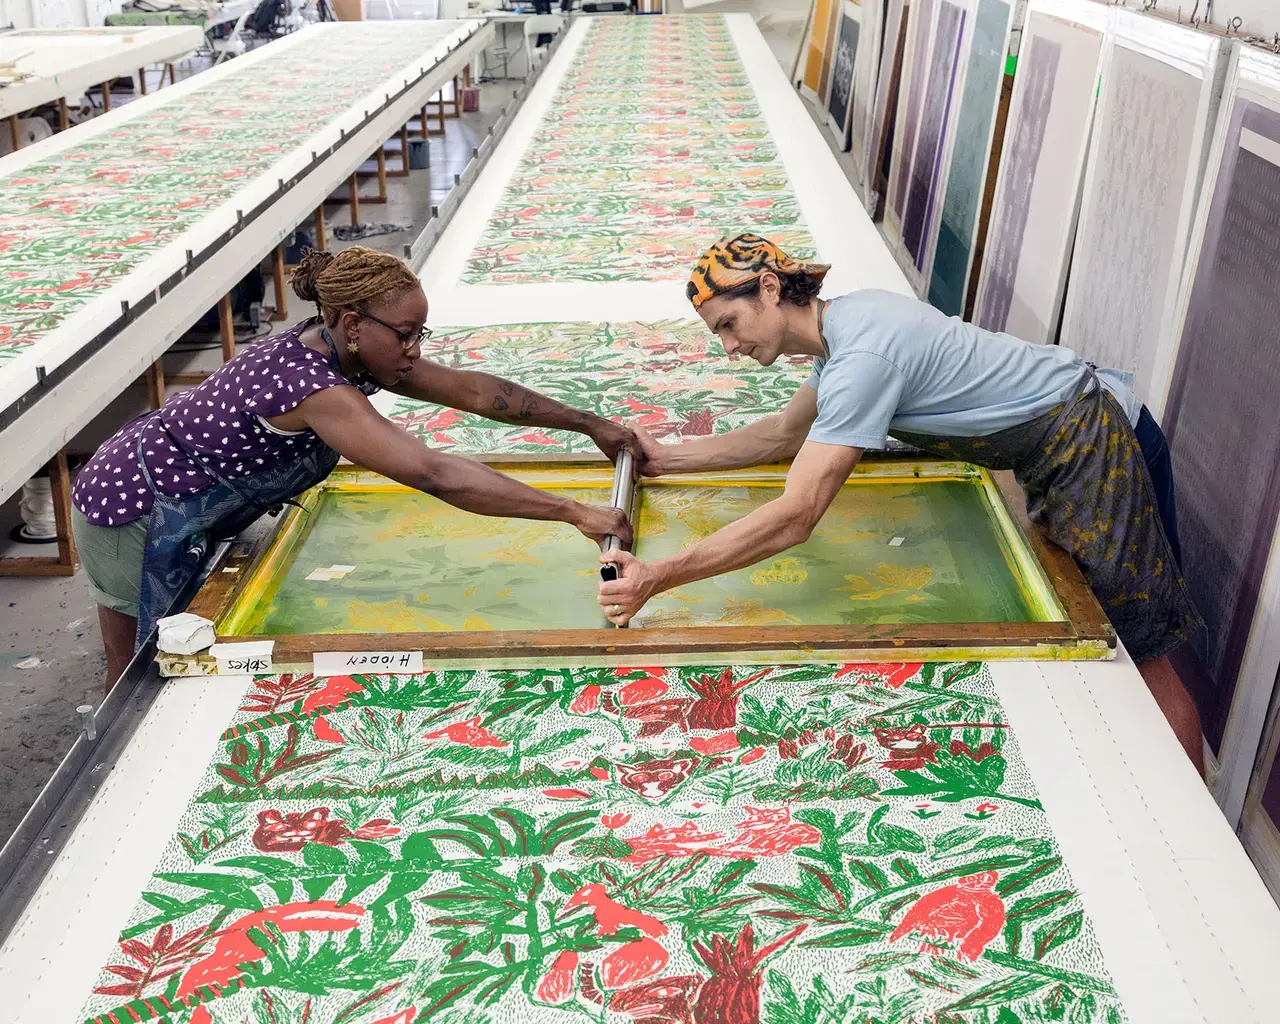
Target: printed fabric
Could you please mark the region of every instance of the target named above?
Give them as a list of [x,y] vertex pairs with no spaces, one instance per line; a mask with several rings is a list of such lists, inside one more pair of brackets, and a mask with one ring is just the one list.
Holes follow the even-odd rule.
[[610,1024],[1026,1024],[1123,1024],[1126,1018],[1083,899],[1057,844],[991,677],[977,664],[738,666],[716,664],[675,668],[469,669],[405,676],[263,676],[250,687],[113,948],[82,1013],[93,1024],[159,1021],[187,1024],[569,1024],[590,1020]]

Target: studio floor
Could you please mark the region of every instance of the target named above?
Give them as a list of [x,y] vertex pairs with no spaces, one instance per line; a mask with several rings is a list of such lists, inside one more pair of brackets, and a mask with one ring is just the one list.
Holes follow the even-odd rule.
[[[69,578],[0,578],[0,608],[4,608],[0,653],[0,775],[8,783],[0,789],[0,839],[8,837],[69,748],[78,730],[75,708],[99,701],[106,669],[95,604],[82,571]],[[388,180],[386,204],[361,203],[361,222],[412,225],[412,230],[396,231],[346,243],[333,237],[331,229],[351,223],[344,186],[325,207],[330,249],[357,243],[397,254],[422,230],[433,205],[440,205],[508,99],[519,81],[480,82],[480,110],[446,121],[446,134],[429,138],[430,166]],[[776,58],[789,69],[802,31],[808,1],[724,0],[699,6],[698,10],[752,13]],[[71,453],[85,457],[124,423],[146,409],[146,390],[140,383],[117,398],[70,446]],[[193,331],[165,359],[166,374],[217,366],[217,335]],[[0,555],[39,555],[56,552],[55,547],[12,543],[9,532],[21,522],[18,496],[0,506]],[[256,334],[242,323],[236,341],[242,344],[269,333],[265,323]],[[194,59],[179,67],[179,79],[199,72],[206,64]],[[309,314],[292,295],[288,323]],[[376,181],[363,177],[363,193],[376,192]],[[389,168],[399,167],[399,156],[389,156]],[[131,98],[127,94],[115,97],[117,106]],[[672,14],[684,5],[674,0]]]

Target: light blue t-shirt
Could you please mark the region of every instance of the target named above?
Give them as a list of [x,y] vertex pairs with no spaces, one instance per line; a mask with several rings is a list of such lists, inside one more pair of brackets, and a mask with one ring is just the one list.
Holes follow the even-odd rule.
[[[950,436],[982,436],[1024,423],[1042,415],[1077,392],[1088,370],[1085,361],[1067,347],[1031,344],[1006,334],[986,331],[915,298],[884,290],[859,290],[831,301],[826,310],[822,333],[829,355],[815,360],[808,384],[818,392],[818,414],[807,437],[816,442],[872,449],[884,448],[889,429]],[[1142,407],[1127,384],[1133,375],[1098,369],[1099,378],[1136,424]]]

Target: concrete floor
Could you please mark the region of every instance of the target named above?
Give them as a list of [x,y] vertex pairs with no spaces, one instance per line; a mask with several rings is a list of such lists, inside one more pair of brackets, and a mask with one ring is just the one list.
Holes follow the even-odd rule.
[[[0,841],[8,837],[68,749],[76,733],[74,709],[82,703],[95,704],[101,698],[105,669],[95,605],[82,572],[70,578],[0,578],[3,648],[0,652],[0,797]],[[430,168],[389,179],[386,204],[361,203],[361,221],[412,225],[411,229],[346,243],[328,237],[331,250],[358,243],[399,255],[425,225],[432,205],[439,205],[452,187],[454,174],[462,171],[516,82],[482,83],[480,111],[446,121],[446,134],[429,139]],[[785,68],[790,69],[803,29],[810,0],[725,0],[696,7],[697,13],[746,11],[755,14],[767,41]],[[146,410],[145,388],[136,385],[117,398],[69,447],[73,454],[89,455],[127,420]],[[194,330],[178,347],[190,350],[165,356],[166,372],[215,368],[219,359],[216,336]],[[56,554],[54,547],[9,543],[9,530],[20,521],[17,496],[0,506],[0,555]],[[345,187],[325,209],[328,228],[351,223]],[[312,313],[290,294],[289,323]],[[362,194],[376,194],[376,179],[362,178]],[[180,68],[180,77],[201,71],[198,61]],[[246,325],[238,340],[247,342],[255,336]],[[682,0],[669,0],[669,11],[679,14]],[[398,155],[387,158],[390,169],[400,168]],[[117,106],[130,97],[115,95]]]

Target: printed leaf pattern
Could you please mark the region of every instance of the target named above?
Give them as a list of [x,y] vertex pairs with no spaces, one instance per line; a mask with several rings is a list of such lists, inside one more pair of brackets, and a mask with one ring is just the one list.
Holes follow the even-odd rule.
[[412,22],[398,25],[366,24],[343,37],[344,67],[339,75],[307,45],[277,45],[269,58],[234,65],[228,78],[152,106],[147,112],[0,177],[0,365],[24,351],[253,183],[292,149],[304,146],[318,131],[457,30],[451,22]]
[[750,231],[773,238],[786,251],[803,259],[815,256],[813,243],[725,20],[717,16],[596,19],[468,262],[461,283],[491,285],[560,281],[678,280],[686,276],[702,250],[724,235]]
[[[644,323],[534,323],[471,327],[441,327],[423,346],[423,357],[452,367],[483,371],[517,381],[552,398],[613,420],[636,420],[651,433],[669,442],[726,432],[781,410],[809,376],[808,358],[790,357],[767,369],[745,360],[730,363],[715,337],[697,320]],[[586,435],[501,424],[474,415],[389,395],[384,411],[392,420],[437,449],[473,453],[593,453],[597,450]]]
[[902,1024],[910,1019],[985,1024],[1027,1021],[1115,1024],[1125,1019],[1093,932],[1049,829],[988,674],[980,665],[916,665],[453,670],[416,676],[265,677],[252,686],[84,1008],[86,1021],[341,1021],[345,1024],[572,1022],[584,1014],[616,1024]]

